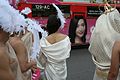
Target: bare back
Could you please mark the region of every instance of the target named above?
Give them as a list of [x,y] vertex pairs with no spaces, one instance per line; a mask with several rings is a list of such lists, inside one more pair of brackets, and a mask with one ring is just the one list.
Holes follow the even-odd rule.
[[23,73],[24,71],[23,65],[24,66],[23,64],[26,64],[28,60],[27,55],[27,51],[23,43],[20,39],[16,37],[11,37],[13,38],[9,38],[11,39],[9,40],[11,45],[15,51],[17,57],[20,64],[21,70]]
[[7,56],[7,52],[8,52],[6,47],[4,46],[5,47],[1,46],[0,47],[0,80],[15,80],[14,74],[13,73],[10,67],[10,62],[9,59],[10,61],[8,54]]
[[47,41],[52,44],[53,44],[65,39],[65,38],[68,36],[61,33],[54,33],[52,34],[47,37]]
[[16,37],[12,37],[14,38],[10,38],[10,40],[9,40],[11,45],[15,51],[16,54],[19,62],[20,64],[21,69],[22,73],[28,71],[33,64],[34,63],[28,63],[28,56],[27,49],[24,44],[22,40]]
[[35,61],[31,60],[29,63],[28,58],[28,54],[27,49],[23,41],[18,37],[11,37],[9,40],[9,41],[15,52],[18,59],[20,66],[22,74],[23,72],[24,78],[26,80],[31,80],[31,71],[30,70],[32,66],[36,64]]

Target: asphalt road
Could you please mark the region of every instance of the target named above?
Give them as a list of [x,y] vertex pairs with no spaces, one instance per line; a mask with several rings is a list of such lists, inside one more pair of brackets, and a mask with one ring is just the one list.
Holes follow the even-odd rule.
[[91,55],[87,49],[72,49],[71,51],[71,55],[69,59],[67,59],[68,74],[67,80],[93,80],[94,73],[95,67],[94,63],[92,62]]

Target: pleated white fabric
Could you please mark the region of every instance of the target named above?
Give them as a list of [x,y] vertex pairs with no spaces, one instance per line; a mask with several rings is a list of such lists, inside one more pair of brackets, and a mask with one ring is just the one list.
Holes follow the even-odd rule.
[[[115,10],[106,14],[103,14],[97,19],[95,28],[94,29],[91,36],[89,50],[92,55],[93,62],[94,62],[96,66],[97,66],[95,75],[93,80],[107,80],[107,75],[111,64],[111,60],[112,48],[113,47],[116,40],[120,40],[120,14],[116,8]],[[100,76],[101,74],[105,74],[101,76]],[[120,80],[119,77],[118,80]]]
[[56,43],[52,44],[51,44],[44,38],[45,39],[41,39],[40,44],[42,53],[46,56],[47,60],[46,69],[45,67],[45,72],[47,79],[48,80],[66,80],[67,74],[66,59],[69,58],[70,54],[71,46],[70,42],[69,37],[66,37],[66,38]]

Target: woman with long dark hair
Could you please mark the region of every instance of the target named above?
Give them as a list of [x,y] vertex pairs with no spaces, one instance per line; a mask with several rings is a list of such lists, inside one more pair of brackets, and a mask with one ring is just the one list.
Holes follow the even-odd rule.
[[[70,41],[68,36],[59,32],[59,29],[63,28],[65,26],[61,24],[64,24],[64,22],[62,22],[64,18],[63,17],[61,22],[61,17],[59,17],[59,11],[58,14],[51,15],[48,17],[47,26],[48,35],[47,37],[40,40],[41,51],[44,55],[46,57],[45,72],[45,73],[47,80],[66,80],[67,76],[67,72],[66,59],[69,58],[70,54],[71,46]],[[60,15],[62,16],[61,13]]]
[[69,35],[71,43],[76,44],[80,44],[81,45],[86,43],[87,27],[87,25],[86,21],[83,16],[75,16],[72,20],[71,18],[69,29]]

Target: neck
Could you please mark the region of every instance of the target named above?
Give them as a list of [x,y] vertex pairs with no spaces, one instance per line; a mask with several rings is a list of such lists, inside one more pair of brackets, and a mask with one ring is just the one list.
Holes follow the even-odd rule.
[[61,33],[57,31],[56,32],[49,34],[51,35]]

